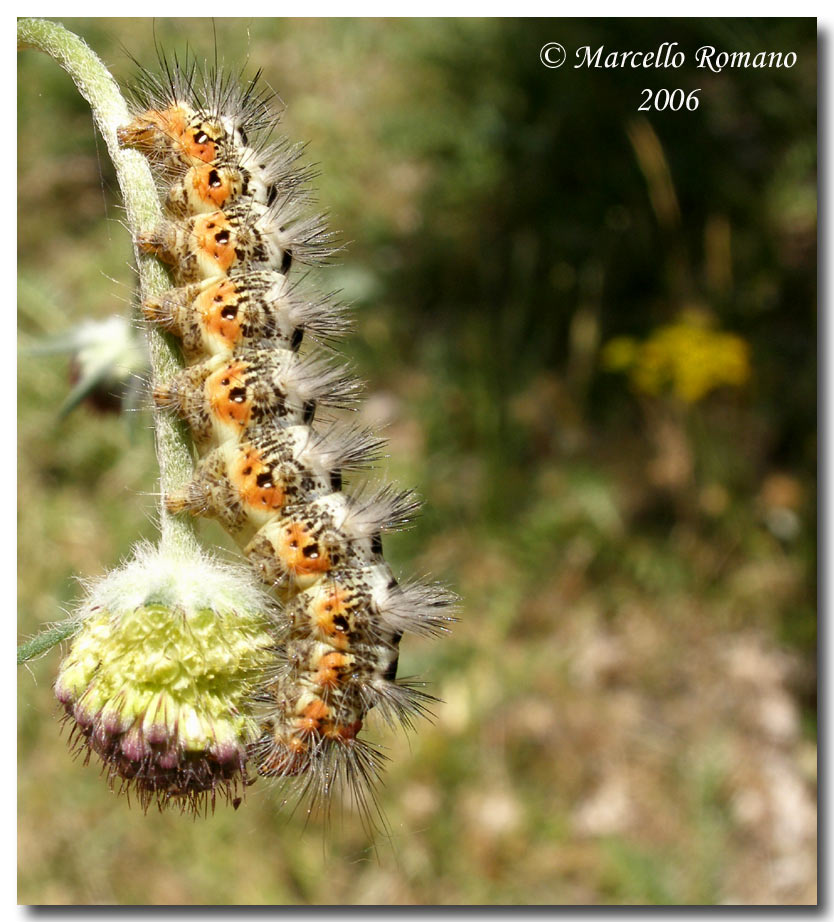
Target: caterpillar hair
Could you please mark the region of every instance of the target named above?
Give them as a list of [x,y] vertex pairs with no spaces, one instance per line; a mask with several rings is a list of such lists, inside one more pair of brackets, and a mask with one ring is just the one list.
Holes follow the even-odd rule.
[[344,519],[341,525],[347,532],[358,537],[370,537],[384,531],[389,532],[400,530],[409,526],[422,504],[411,489],[398,490],[390,483],[375,488],[367,487],[356,493],[350,498]]

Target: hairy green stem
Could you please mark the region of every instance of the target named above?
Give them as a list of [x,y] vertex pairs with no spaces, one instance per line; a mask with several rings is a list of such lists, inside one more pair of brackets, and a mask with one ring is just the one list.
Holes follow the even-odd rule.
[[[18,21],[18,50],[33,49],[49,54],[67,71],[81,94],[91,106],[93,116],[114,164],[125,207],[127,223],[134,240],[139,232],[153,229],[162,217],[156,187],[146,159],[136,151],[122,149],[117,142],[117,129],[130,120],[128,109],[117,84],[103,63],[83,40],[57,23],[46,20],[24,18]],[[193,470],[190,438],[182,425],[168,414],[156,411],[154,420],[156,445],[162,494],[178,489],[190,480]],[[181,352],[171,337],[156,330],[148,330],[149,349],[153,379],[164,384],[183,366]],[[170,555],[189,556],[196,551],[196,540],[191,523],[186,518],[170,516],[160,501],[161,550]],[[66,621],[47,629],[17,648],[18,665],[44,652],[76,632],[79,622]],[[157,295],[171,286],[167,273],[155,258],[139,252],[134,243],[141,298]]]
[[[130,120],[128,109],[117,84],[103,63],[84,41],[58,23],[37,19],[19,19],[18,24],[18,49],[35,49],[50,55],[67,71],[81,94],[91,106],[93,116],[114,164],[125,207],[128,226],[135,241],[138,232],[152,230],[162,217],[157,191],[146,159],[138,152],[120,148],[116,130]],[[191,477],[193,468],[190,440],[183,426],[168,414],[157,412],[155,416],[156,445],[162,494],[183,487]],[[182,366],[181,354],[173,339],[157,330],[148,330],[149,350],[154,380],[165,384]],[[191,523],[183,517],[171,517],[160,502],[161,547],[171,553],[188,553],[196,543]],[[142,299],[160,293],[171,286],[167,274],[156,258],[139,252],[134,243]]]

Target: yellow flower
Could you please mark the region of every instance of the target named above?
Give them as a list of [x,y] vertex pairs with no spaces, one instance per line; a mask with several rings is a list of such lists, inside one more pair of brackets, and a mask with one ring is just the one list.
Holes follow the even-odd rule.
[[711,391],[722,386],[742,387],[751,375],[749,345],[738,335],[711,330],[698,315],[687,313],[676,323],[659,327],[642,344],[625,337],[611,339],[603,349],[602,364],[609,371],[627,371],[633,387],[640,392],[654,396],[670,391],[682,402],[692,404],[702,399]]

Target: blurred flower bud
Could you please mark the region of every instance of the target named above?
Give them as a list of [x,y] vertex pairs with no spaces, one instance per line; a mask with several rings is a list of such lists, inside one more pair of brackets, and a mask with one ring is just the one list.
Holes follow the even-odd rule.
[[62,334],[43,339],[21,351],[30,356],[70,353],[70,381],[72,389],[58,412],[61,417],[66,416],[82,402],[94,409],[117,412],[140,405],[143,386],[140,381],[148,374],[149,360],[146,345],[139,329],[126,318],[118,315],[101,320],[88,320]]

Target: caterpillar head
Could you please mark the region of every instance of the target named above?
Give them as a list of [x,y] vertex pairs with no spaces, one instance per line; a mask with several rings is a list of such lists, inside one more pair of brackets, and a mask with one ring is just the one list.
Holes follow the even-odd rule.
[[208,116],[194,109],[184,102],[176,102],[165,108],[149,108],[139,113],[126,125],[118,129],[117,134],[120,145],[136,149],[153,159],[169,166],[181,165],[194,166],[203,163],[214,163],[222,152],[233,150],[236,144],[240,144],[240,131],[225,118]]

